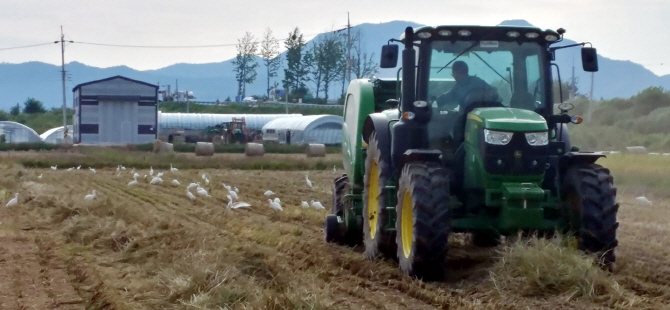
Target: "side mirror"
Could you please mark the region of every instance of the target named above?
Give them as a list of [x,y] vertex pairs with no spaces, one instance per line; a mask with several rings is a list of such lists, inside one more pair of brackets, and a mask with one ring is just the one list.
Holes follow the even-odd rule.
[[596,49],[594,48],[587,47],[583,47],[581,50],[581,54],[583,70],[587,72],[597,72],[598,70],[598,65]]
[[392,45],[388,44],[383,46],[382,45],[381,59],[380,64],[380,68],[395,68],[397,65],[399,50],[399,46],[395,44]]

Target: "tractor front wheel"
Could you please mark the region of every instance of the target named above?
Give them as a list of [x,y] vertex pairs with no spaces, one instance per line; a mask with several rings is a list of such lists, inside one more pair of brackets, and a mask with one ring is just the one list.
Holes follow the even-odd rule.
[[569,168],[566,172],[564,180],[563,200],[567,205],[566,215],[570,224],[570,230],[577,236],[579,249],[589,253],[594,253],[598,255],[601,265],[610,271],[615,261],[615,254],[614,250],[618,243],[616,236],[616,231],[619,225],[617,221],[617,213],[619,206],[616,202],[616,189],[613,185],[613,179],[608,169],[596,164],[580,165]]
[[438,164],[428,163],[410,163],[403,168],[399,183],[398,194],[396,229],[397,254],[401,270],[405,275],[413,276],[427,280],[438,279],[442,277],[441,267],[445,261],[448,249],[449,223],[449,186],[447,170]]
[[373,260],[381,255],[389,257],[394,257],[395,251],[395,232],[387,232],[385,229],[389,220],[389,213],[386,209],[388,200],[388,193],[386,186],[391,174],[390,164],[383,160],[382,151],[379,147],[374,131],[370,136],[366,155],[363,197],[363,228],[365,251],[365,255],[369,260]]

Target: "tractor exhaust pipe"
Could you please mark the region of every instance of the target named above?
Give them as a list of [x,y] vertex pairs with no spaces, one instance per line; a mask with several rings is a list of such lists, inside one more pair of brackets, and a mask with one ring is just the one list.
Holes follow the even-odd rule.
[[408,27],[405,29],[404,44],[404,48],[402,52],[402,93],[401,112],[413,112],[413,103],[415,100],[416,95],[415,82],[415,66],[416,52],[414,49],[414,32],[412,27]]

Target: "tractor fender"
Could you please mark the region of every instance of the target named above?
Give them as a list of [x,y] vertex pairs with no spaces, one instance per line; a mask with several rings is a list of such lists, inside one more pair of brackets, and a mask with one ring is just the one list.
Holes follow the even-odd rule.
[[364,122],[362,130],[363,140],[366,145],[371,134],[375,132],[379,149],[382,150],[382,159],[387,163],[391,164],[391,134],[389,126],[389,119],[384,113],[372,113],[367,116]]
[[603,153],[583,152],[569,152],[560,157],[559,162],[559,171],[561,172],[561,176],[569,167],[575,166],[573,165],[591,164],[595,163],[598,159],[606,157]]

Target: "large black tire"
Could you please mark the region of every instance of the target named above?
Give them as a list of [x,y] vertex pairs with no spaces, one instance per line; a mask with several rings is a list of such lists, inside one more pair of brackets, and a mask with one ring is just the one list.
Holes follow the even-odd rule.
[[391,176],[392,171],[389,163],[384,160],[381,152],[389,150],[380,150],[375,132],[369,136],[365,166],[363,197],[363,239],[365,247],[365,255],[369,260],[373,260],[382,255],[391,258],[395,258],[395,232],[388,232],[384,229],[389,221],[389,213],[386,209],[388,201],[388,192],[386,188],[387,182]]
[[396,207],[397,253],[401,270],[404,274],[427,280],[439,280],[443,277],[442,266],[446,259],[448,249],[449,223],[449,185],[447,169],[433,163],[409,163],[403,168],[399,183],[398,194],[398,202]]
[[333,214],[326,215],[324,231],[325,235],[325,241],[329,243],[336,243],[340,242],[342,238],[339,229],[339,225],[338,221],[337,216]]
[[617,213],[619,206],[616,202],[616,189],[613,185],[613,179],[608,169],[596,164],[580,165],[569,168],[566,172],[563,185],[563,199],[567,207],[565,214],[570,224],[570,230],[578,239],[579,249],[589,253],[597,254],[601,265],[611,271],[615,260],[615,249],[618,244],[616,236],[616,231],[619,225],[617,221]]
[[[343,173],[343,175],[335,179],[332,192],[333,192],[331,206],[331,211],[333,215],[340,217],[346,221],[346,204],[349,202],[345,196],[349,187],[349,180],[347,175]],[[335,242],[351,246],[356,246],[362,242],[362,235],[360,226],[356,227],[347,227],[347,231],[340,231],[339,237]]]
[[346,187],[348,186],[349,180],[347,175],[343,174],[342,176],[338,177],[334,180],[332,192],[333,193],[332,197],[331,206],[331,213],[343,217],[344,215],[344,196],[346,193]]

